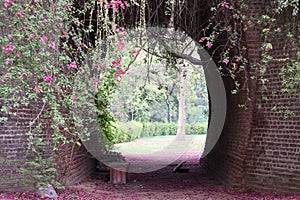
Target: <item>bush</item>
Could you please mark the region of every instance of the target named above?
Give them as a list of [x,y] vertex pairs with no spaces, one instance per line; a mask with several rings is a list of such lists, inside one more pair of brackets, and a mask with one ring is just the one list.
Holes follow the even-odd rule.
[[118,127],[121,131],[122,133],[127,135],[127,137],[125,141],[121,141],[121,142],[125,142],[134,140],[140,138],[142,135],[143,128],[143,124],[140,122],[135,121],[132,121],[128,122],[118,122]]
[[[135,121],[131,121],[129,122],[118,122],[118,127],[120,131],[120,136],[115,137],[115,140],[119,142],[117,143],[130,141],[143,137],[160,136],[171,135],[176,135],[177,129],[177,123],[173,122],[173,123],[151,122],[143,122],[145,123]],[[207,132],[207,123],[193,123],[189,124],[186,124],[185,129],[187,135],[195,135],[206,134]]]

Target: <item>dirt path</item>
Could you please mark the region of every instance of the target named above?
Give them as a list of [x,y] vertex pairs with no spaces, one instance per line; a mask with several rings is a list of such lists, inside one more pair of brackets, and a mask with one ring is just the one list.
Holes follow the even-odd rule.
[[266,195],[255,193],[243,193],[230,190],[222,185],[210,175],[203,170],[203,168],[198,165],[199,155],[197,154],[189,154],[187,162],[183,167],[191,170],[187,173],[171,173],[175,165],[171,165],[154,172],[140,174],[128,173],[128,183],[125,185],[112,185],[103,181],[105,178],[105,174],[97,173],[88,179],[71,188],[91,195],[89,199],[108,199],[149,200],[230,200],[253,200],[258,199],[271,200],[286,199],[293,200],[300,199],[300,195],[296,196],[272,195]]
[[[126,185],[115,185],[105,182],[106,176],[109,173],[98,172],[94,174],[89,178],[73,186],[68,188],[64,191],[60,192],[58,200],[142,200],[259,200],[277,200],[281,199],[292,200],[300,200],[300,195],[279,195],[237,192],[229,189],[222,185],[209,174],[205,172],[199,164],[200,153],[190,151],[180,156],[178,160],[172,164],[157,171],[145,173],[128,173],[128,181]],[[42,199],[34,193],[27,192],[25,193],[0,193],[0,199],[11,200],[31,200]],[[176,164],[181,161],[188,161],[183,167],[191,170],[187,173],[171,173]],[[131,159],[137,159],[139,162],[145,158],[141,155],[136,157],[132,155]],[[146,160],[152,160],[149,156]]]

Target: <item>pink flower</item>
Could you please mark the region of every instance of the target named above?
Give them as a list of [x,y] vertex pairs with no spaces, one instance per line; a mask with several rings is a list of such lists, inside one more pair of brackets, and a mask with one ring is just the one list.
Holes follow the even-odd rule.
[[72,95],[71,99],[72,97],[72,101],[76,101],[77,97],[74,95]]
[[229,8],[229,4],[225,1],[224,0],[221,4],[221,6],[226,8],[227,10]]
[[279,32],[282,32],[282,28],[278,27],[280,28],[277,28],[278,33]]
[[13,3],[13,0],[4,0],[4,7],[6,7],[6,8]]
[[110,7],[111,5],[112,7],[112,2],[108,2],[106,5],[108,10]]
[[5,64],[8,65],[9,65],[10,61],[9,59],[10,58],[6,59]]
[[70,69],[77,68],[77,66],[76,62],[72,61],[74,62],[71,62],[71,63],[66,66],[70,68]]
[[121,77],[121,75],[119,74],[115,74],[115,78],[118,79],[122,78]]
[[27,28],[25,26],[21,28],[23,29],[21,30],[26,31]]
[[55,42],[53,42],[48,45],[48,46],[53,49],[57,48],[56,47]]
[[20,18],[24,18],[24,15],[23,15],[21,10],[18,10],[17,16],[22,17]]
[[44,44],[45,44],[45,41],[48,40],[48,37],[44,35],[41,37],[41,43]]
[[122,50],[122,49],[125,45],[126,44],[122,41],[119,41],[119,43],[118,50]]
[[212,43],[211,42],[207,42],[207,45],[206,46],[210,49],[212,47]]
[[9,40],[12,36],[11,34],[8,34],[8,35]]
[[34,38],[33,39],[37,37],[35,34],[30,34],[30,38]]
[[40,87],[39,86],[35,86],[34,89],[36,93],[40,93]]
[[123,70],[118,70],[117,72],[120,74],[124,74],[127,73]]
[[44,72],[46,73],[47,72],[47,68],[44,68],[43,71]]
[[21,54],[21,52],[19,50],[16,54],[16,57],[19,58]]
[[53,80],[51,76],[47,75],[48,76],[44,76],[44,81],[47,82],[52,82],[52,80]]
[[14,50],[15,48],[16,50],[16,46],[13,45],[12,42],[8,42],[10,43],[6,46],[2,46],[2,50],[6,53],[7,53]]
[[47,19],[43,19],[43,22],[46,23],[49,21]]
[[227,66],[228,64],[230,61],[227,59],[222,62],[225,63]]
[[202,37],[199,41],[199,43],[200,43],[204,42],[205,38],[206,37]]
[[6,73],[3,77],[2,83],[3,82],[4,84],[7,80],[8,76]]
[[40,1],[38,0],[34,0],[34,3],[38,3]]
[[265,48],[265,51],[271,51],[273,48],[272,44],[270,43],[268,43]]

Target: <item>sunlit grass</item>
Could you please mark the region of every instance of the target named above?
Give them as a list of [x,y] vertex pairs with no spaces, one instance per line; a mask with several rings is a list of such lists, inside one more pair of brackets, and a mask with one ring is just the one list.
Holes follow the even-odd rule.
[[168,152],[174,152],[197,151],[203,151],[204,145],[204,138],[206,138],[206,135],[186,135],[184,141],[175,141],[176,136],[171,135],[173,136],[158,136],[146,138],[142,138],[131,142],[121,143],[115,145],[115,151],[117,151],[123,153],[152,153],[160,151],[167,153]]

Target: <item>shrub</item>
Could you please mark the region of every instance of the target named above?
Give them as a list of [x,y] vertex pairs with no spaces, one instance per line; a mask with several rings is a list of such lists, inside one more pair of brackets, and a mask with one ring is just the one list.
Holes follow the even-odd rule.
[[[120,131],[119,136],[114,136],[114,140],[119,142],[117,143],[130,141],[143,137],[161,136],[170,135],[176,135],[177,129],[177,123],[173,122],[173,123],[151,122],[143,122],[132,121],[128,122],[118,122],[118,127]],[[195,135],[206,134],[207,132],[207,123],[205,122],[203,123],[196,123],[186,124],[185,128],[187,136],[188,135]]]
[[123,135],[124,133],[127,137],[125,141],[121,141],[121,142],[125,142],[134,140],[140,138],[142,134],[143,128],[143,124],[140,122],[135,121],[132,121],[128,122],[118,122],[118,127],[122,133]]

